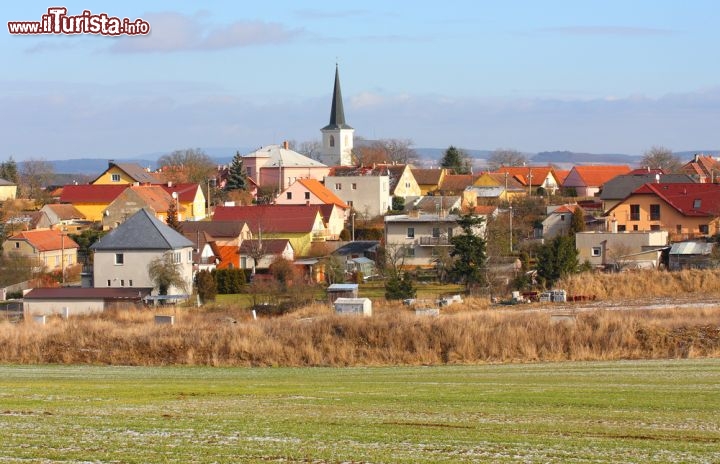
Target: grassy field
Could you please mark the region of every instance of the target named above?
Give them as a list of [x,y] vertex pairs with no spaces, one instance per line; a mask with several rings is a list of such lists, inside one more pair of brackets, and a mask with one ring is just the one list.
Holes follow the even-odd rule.
[[255,368],[48,366],[0,366],[0,462],[180,462],[184,463],[235,462],[387,463],[494,462],[562,463],[569,462],[720,462],[720,359],[688,360],[419,367],[343,368]]

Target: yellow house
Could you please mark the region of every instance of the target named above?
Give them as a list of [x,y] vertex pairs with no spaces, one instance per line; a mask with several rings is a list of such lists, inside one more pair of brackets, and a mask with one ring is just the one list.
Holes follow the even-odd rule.
[[512,202],[515,198],[523,197],[527,194],[527,190],[518,180],[508,173],[484,172],[473,182],[472,188],[477,194],[478,200],[499,200]]
[[50,229],[37,229],[18,233],[8,238],[2,245],[3,251],[5,255],[14,253],[34,259],[38,266],[42,266],[49,271],[63,270],[77,263],[77,254],[78,244],[65,234],[58,230]]
[[720,185],[709,183],[647,183],[637,189],[624,200],[607,211],[609,230],[618,232],[629,231],[652,231],[663,230],[669,233],[671,242],[702,236],[712,236],[718,233],[718,225],[720,214]]
[[17,185],[11,182],[4,179],[0,178],[0,201],[4,201],[10,199],[15,199],[17,194]]
[[94,185],[117,185],[140,184],[161,184],[165,182],[157,175],[135,163],[117,163],[110,161],[107,169],[94,180],[90,183]]
[[85,184],[81,185],[67,185],[63,187],[59,202],[72,204],[75,208],[83,214],[87,220],[94,221],[101,221],[105,211],[110,204],[129,186],[129,184],[109,185],[98,185]]
[[421,191],[421,195],[424,196],[436,191],[441,184],[445,175],[447,175],[447,168],[436,168],[432,169],[418,168],[411,167],[411,171]]

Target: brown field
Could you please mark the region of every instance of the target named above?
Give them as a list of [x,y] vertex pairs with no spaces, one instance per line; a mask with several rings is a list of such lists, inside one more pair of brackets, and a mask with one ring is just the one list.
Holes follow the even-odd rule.
[[[423,365],[584,360],[645,359],[720,357],[720,305],[712,302],[720,292],[720,273],[712,271],[687,271],[678,273],[653,272],[615,274],[587,274],[573,277],[557,286],[572,294],[595,295],[599,299],[592,303],[492,306],[483,298],[471,298],[442,310],[440,317],[416,316],[409,307],[375,300],[373,317],[336,316],[328,306],[313,305],[280,317],[252,319],[248,310],[228,305],[215,305],[203,308],[165,308],[161,310],[120,310],[66,320],[54,317],[45,326],[28,322],[17,324],[0,322],[0,363],[80,363],[126,365],[288,366]],[[154,324],[154,314],[173,314],[177,320],[173,326]],[[680,304],[695,301],[694,305]]]

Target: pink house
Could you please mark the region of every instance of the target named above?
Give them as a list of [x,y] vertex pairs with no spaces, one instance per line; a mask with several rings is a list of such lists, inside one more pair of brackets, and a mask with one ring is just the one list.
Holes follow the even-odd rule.
[[278,192],[282,191],[299,179],[311,179],[322,180],[329,172],[329,167],[321,163],[289,149],[288,143],[284,141],[283,145],[271,145],[263,147],[243,157],[243,165],[245,166],[247,175],[262,189],[272,189]]

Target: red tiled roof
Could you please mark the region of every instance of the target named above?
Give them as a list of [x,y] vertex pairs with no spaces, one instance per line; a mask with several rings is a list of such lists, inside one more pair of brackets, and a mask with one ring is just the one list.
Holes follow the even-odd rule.
[[167,183],[160,185],[168,194],[172,195],[173,191],[178,194],[178,198],[180,202],[189,203],[194,201],[197,194],[197,190],[200,189],[199,184],[193,183],[171,184]]
[[66,234],[62,234],[59,230],[41,229],[23,231],[18,233],[9,238],[9,240],[18,241],[26,241],[36,249],[41,252],[53,250],[59,250],[64,249],[79,248],[79,245]]
[[245,221],[255,236],[261,231],[272,233],[307,233],[311,232],[320,209],[318,205],[257,205],[253,206],[216,206],[212,221]]
[[564,204],[554,210],[553,213],[574,213],[577,209],[581,208],[576,204]]
[[77,204],[87,203],[108,204],[114,200],[126,189],[131,186],[129,184],[121,185],[100,185],[83,184],[79,185],[65,185],[62,190],[59,202]]
[[[167,212],[170,204],[174,201],[170,193],[167,192],[162,186],[156,185],[142,185],[140,186],[131,186],[130,189],[143,199],[147,205],[157,212]],[[181,213],[185,208],[181,205],[179,209]]]
[[647,194],[656,195],[685,216],[706,217],[715,217],[720,216],[720,185],[709,183],[647,183],[635,190],[632,194]]
[[472,212],[479,215],[490,215],[494,213],[497,209],[497,206],[491,205],[477,205],[472,208]]

